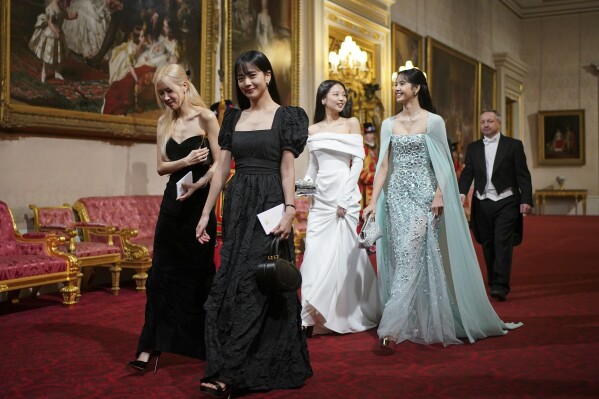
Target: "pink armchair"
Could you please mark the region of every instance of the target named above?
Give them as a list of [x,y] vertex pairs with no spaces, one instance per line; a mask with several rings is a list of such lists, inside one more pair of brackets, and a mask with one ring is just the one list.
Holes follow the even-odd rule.
[[22,235],[17,229],[11,212],[6,203],[0,201],[0,292],[17,291],[14,302],[18,301],[18,290],[24,288],[37,287],[48,284],[57,283],[65,284],[60,290],[63,297],[63,305],[68,306],[76,305],[76,296],[78,292],[77,281],[77,276],[79,272],[79,262],[74,256],[60,251],[58,247],[65,244],[65,238],[50,234],[35,233]]
[[[114,245],[121,250],[121,267],[133,269],[137,272],[133,275],[138,291],[145,291],[145,283],[147,279],[147,271],[152,263],[154,232],[160,208],[162,196],[156,195],[132,195],[127,196],[90,197],[81,198],[72,206],[78,215],[79,219],[83,222],[104,226],[115,226]],[[106,237],[96,235],[87,229],[84,233],[84,240],[90,242],[106,242]]]
[[[69,204],[56,207],[39,207],[33,204],[28,206],[33,210],[35,232],[51,232],[66,238],[67,242],[58,248],[73,255],[80,261],[80,268],[90,267],[93,273],[93,266],[108,267],[112,276],[112,294],[118,295],[120,288],[119,284],[121,268],[120,266],[121,256],[119,248],[113,244],[114,227],[104,227],[82,222],[75,222],[73,211]],[[107,242],[87,242],[78,240],[78,229],[82,231],[88,231],[100,237],[106,237]],[[80,270],[77,284],[79,289],[78,298],[81,292],[81,281],[83,274]]]

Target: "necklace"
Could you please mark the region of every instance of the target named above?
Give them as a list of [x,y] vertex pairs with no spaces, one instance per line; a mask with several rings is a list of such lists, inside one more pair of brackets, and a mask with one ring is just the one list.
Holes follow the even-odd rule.
[[400,113],[400,119],[410,122],[412,122],[415,117],[419,114],[421,110],[419,110],[413,114],[408,116],[409,115],[401,115]]

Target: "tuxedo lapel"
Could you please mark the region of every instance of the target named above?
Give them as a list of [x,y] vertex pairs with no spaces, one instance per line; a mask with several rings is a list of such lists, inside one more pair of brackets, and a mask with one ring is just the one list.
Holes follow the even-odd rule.
[[486,167],[485,150],[483,141],[482,139],[475,142],[476,148],[475,154],[476,154],[476,160],[477,166],[483,171],[482,175],[486,177]]
[[493,165],[493,176],[499,165],[500,164],[507,153],[508,151],[509,144],[508,142],[503,135],[500,135],[496,154]]

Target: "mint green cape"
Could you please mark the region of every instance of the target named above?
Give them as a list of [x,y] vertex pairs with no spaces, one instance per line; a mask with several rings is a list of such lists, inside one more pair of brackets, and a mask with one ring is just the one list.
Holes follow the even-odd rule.
[[[442,118],[438,115],[430,113],[425,138],[429,154],[437,181],[443,195],[444,208],[439,233],[439,243],[450,296],[455,299],[455,306],[452,306],[456,330],[456,337],[467,338],[470,342],[490,336],[504,335],[510,329],[520,327],[523,323],[504,323],[497,315],[488,299],[466,218],[460,199],[456,176],[447,140],[445,124]],[[376,220],[384,234],[377,242],[377,268],[379,276],[379,287],[382,304],[386,304],[389,298],[390,292],[388,273],[388,243],[385,223],[387,219],[385,201],[385,193],[389,177],[393,170],[392,162],[389,162],[387,178],[377,201]],[[381,150],[377,166],[377,173],[384,157],[388,157],[388,153],[394,117],[389,117],[383,123],[381,129]]]

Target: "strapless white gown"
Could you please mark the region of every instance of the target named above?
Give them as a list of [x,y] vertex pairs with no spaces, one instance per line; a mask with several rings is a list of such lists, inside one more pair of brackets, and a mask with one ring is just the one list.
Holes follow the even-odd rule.
[[[318,133],[309,137],[307,144],[310,154],[310,162],[305,179],[315,181],[317,188],[308,217],[304,258],[300,268],[303,280],[302,287],[302,325],[314,325],[314,333],[346,333],[363,331],[375,327],[380,319],[380,303],[375,272],[365,250],[358,247],[356,230],[359,217],[361,196],[358,186],[358,178],[363,165],[364,149],[361,135],[352,134]],[[338,217],[336,213],[338,206],[344,207],[347,211],[344,218]]]

